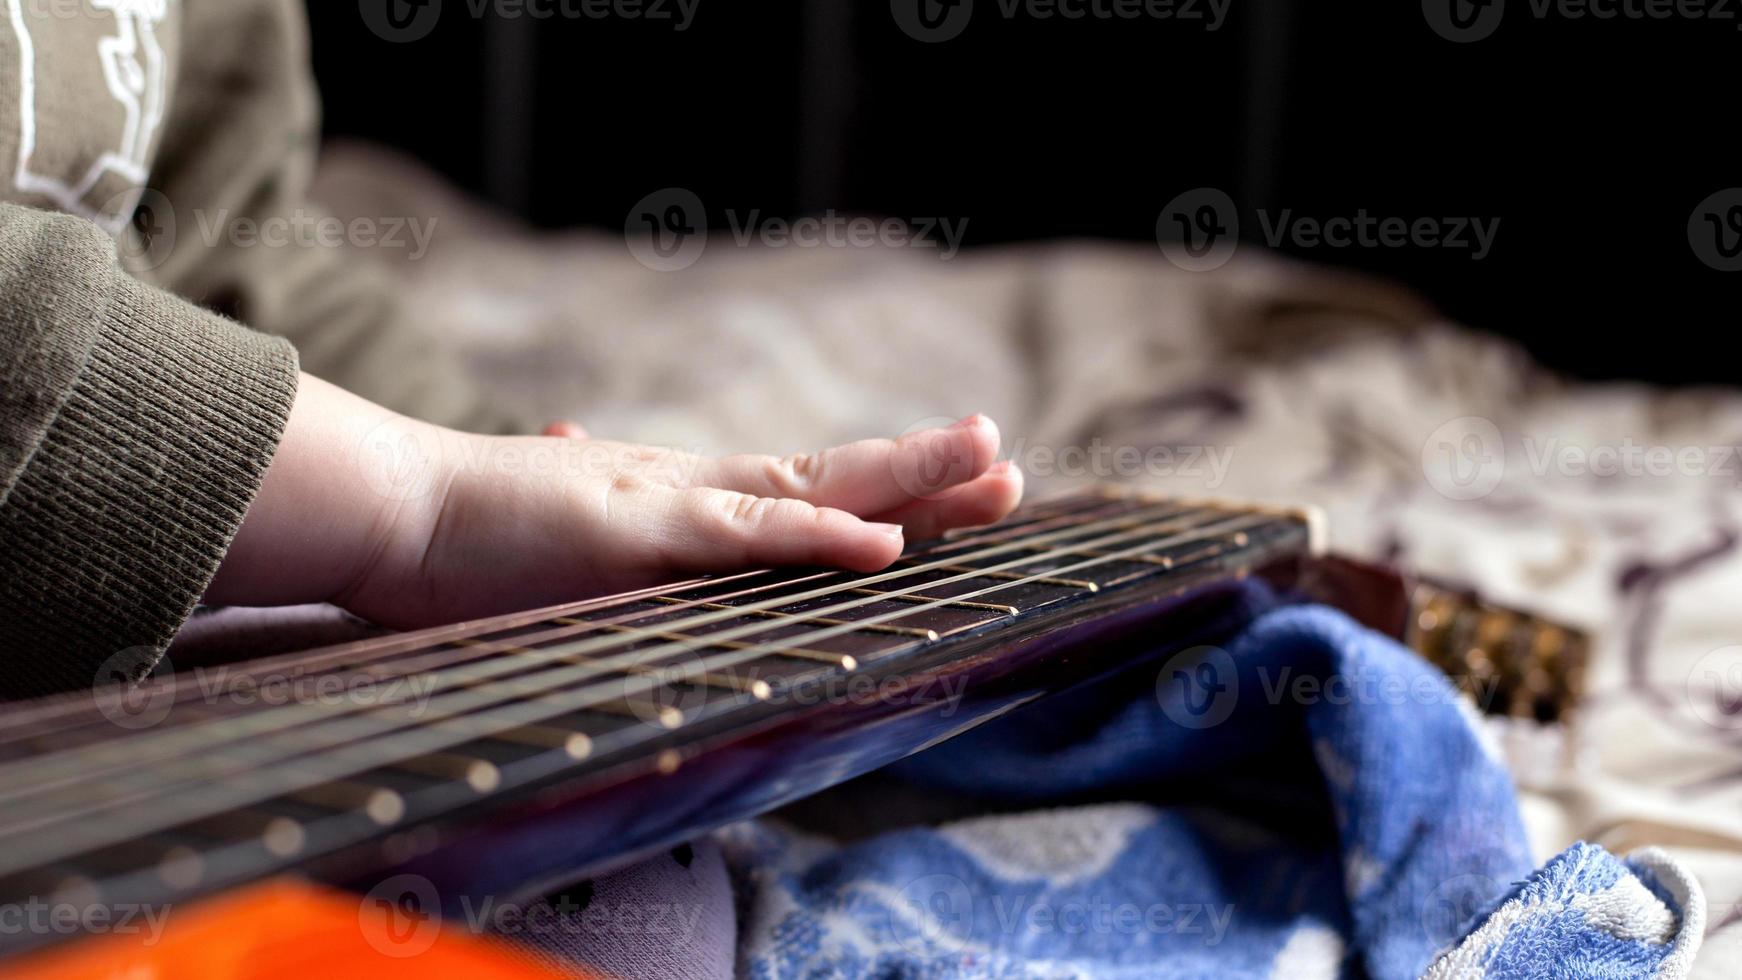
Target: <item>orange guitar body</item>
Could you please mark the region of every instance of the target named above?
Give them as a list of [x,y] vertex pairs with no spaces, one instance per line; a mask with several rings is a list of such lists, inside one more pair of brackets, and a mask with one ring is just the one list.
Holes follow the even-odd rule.
[[183,908],[173,908],[162,918],[160,936],[140,925],[137,933],[103,935],[81,943],[36,954],[0,968],[4,980],[334,980],[429,980],[433,977],[463,977],[469,980],[556,980],[586,975],[569,968],[558,974],[511,950],[434,919],[408,917],[394,909],[370,907],[366,899],[290,880],[279,880]]

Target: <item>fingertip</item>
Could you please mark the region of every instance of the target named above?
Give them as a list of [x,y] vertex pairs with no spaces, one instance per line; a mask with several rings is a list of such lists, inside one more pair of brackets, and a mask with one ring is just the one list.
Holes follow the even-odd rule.
[[994,520],[999,520],[1006,516],[1020,505],[1025,489],[1026,478],[1024,473],[1009,460],[996,462],[988,471],[985,478],[994,483],[1002,492],[995,497],[998,513]]
[[587,430],[577,423],[566,421],[556,421],[547,425],[541,435],[548,437],[578,439],[585,439],[589,437]]
[[844,554],[843,565],[851,570],[861,572],[875,572],[886,568],[900,557],[905,548],[905,529],[899,524],[860,522],[862,531],[854,545]]
[[976,413],[958,421],[957,426],[968,432],[972,449],[973,468],[972,476],[977,477],[985,473],[994,465],[1001,446],[1001,431],[996,422],[990,417],[982,413]]

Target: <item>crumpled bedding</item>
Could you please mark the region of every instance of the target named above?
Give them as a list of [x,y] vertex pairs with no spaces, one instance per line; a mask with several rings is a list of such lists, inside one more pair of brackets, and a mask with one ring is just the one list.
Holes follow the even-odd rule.
[[1569,731],[1500,725],[1538,863],[1582,837],[1618,853],[1657,844],[1695,871],[1709,900],[1706,940],[1693,976],[1725,976],[1742,957],[1742,606],[1742,492],[1742,392],[1728,389],[1665,391],[1632,384],[1572,384],[1541,370],[1512,345],[1440,321],[1407,290],[1247,251],[1214,273],[1179,271],[1151,247],[1072,242],[983,250],[942,262],[932,253],[889,249],[746,248],[717,235],[695,266],[676,274],[641,267],[619,237],[600,233],[531,234],[474,206],[413,165],[373,150],[331,151],[317,193],[339,216],[437,216],[431,251],[415,263],[387,249],[364,253],[398,275],[414,319],[466,353],[475,381],[529,427],[557,417],[579,420],[597,434],[709,451],[796,451],[985,410],[1003,424],[1007,446],[1038,491],[1093,479],[1126,481],[1165,491],[1319,506],[1327,512],[1333,547],[1473,583],[1491,596],[1584,624],[1597,635],[1586,703]]

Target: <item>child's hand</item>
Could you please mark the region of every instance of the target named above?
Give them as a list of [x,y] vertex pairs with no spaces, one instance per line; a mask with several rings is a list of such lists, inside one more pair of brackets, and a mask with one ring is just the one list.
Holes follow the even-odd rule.
[[893,441],[876,439],[797,458],[742,456],[714,459],[587,438],[577,427],[552,426],[545,438],[496,438],[462,434],[398,417],[305,376],[290,426],[258,498],[208,595],[208,601],[241,605],[330,600],[376,622],[395,627],[430,625],[630,589],[699,573],[774,565],[817,564],[873,572],[896,559],[906,537],[929,538],[950,527],[989,523],[1009,513],[1021,496],[1021,473],[995,461],[998,429],[983,416]]

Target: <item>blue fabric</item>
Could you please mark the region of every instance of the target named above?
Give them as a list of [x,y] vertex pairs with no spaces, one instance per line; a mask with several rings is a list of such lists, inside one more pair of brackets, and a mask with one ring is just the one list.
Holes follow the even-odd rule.
[[721,835],[740,890],[740,967],[752,977],[1416,977],[1509,902],[1532,888],[1555,894],[1605,894],[1594,905],[1627,921],[1592,925],[1583,906],[1539,901],[1522,919],[1531,929],[1492,928],[1464,952],[1475,966],[1457,976],[1645,976],[1675,949],[1653,914],[1675,919],[1678,899],[1646,885],[1620,894],[1615,883],[1635,873],[1599,849],[1581,845],[1534,875],[1510,778],[1446,678],[1411,652],[1328,609],[1304,607],[1266,613],[1225,649],[1202,647],[1182,652],[1139,681],[1154,692],[1131,699],[1132,677],[1007,717],[913,758],[898,767],[903,776],[933,791],[1024,809],[1070,802],[1073,807],[900,831],[844,847],[765,821],[739,825]]

